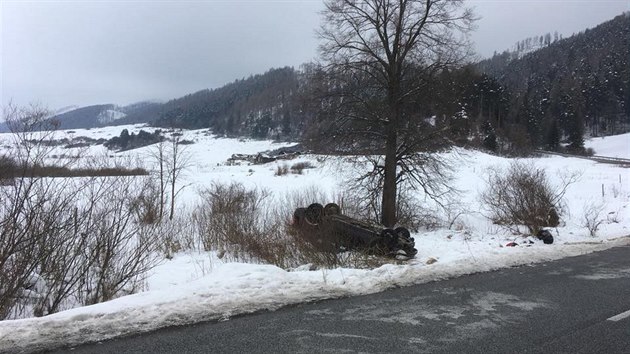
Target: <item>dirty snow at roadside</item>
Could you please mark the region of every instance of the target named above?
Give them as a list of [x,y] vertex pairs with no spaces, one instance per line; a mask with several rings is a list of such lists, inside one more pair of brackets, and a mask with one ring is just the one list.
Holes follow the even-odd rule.
[[[479,152],[458,150],[444,157],[457,158],[455,187],[461,192],[450,227],[413,234],[418,252],[416,259],[400,264],[389,264],[370,270],[346,268],[311,270],[306,266],[287,271],[271,265],[235,263],[217,257],[215,253],[190,252],[177,254],[151,271],[146,291],[91,306],[76,308],[40,318],[0,321],[0,352],[15,351],[29,351],[104,339],[176,325],[208,320],[229,320],[230,316],[262,310],[273,310],[289,304],[377,292],[391,287],[408,285],[513,266],[546,261],[582,254],[630,243],[630,212],[630,175],[628,169],[581,159],[550,157],[525,160],[545,169],[552,182],[559,183],[563,174],[574,172],[581,174],[579,181],[570,186],[565,197],[566,209],[561,226],[553,230],[554,245],[546,245],[532,238],[530,245],[523,236],[515,236],[491,223],[486,217],[478,196],[485,187],[484,177],[488,168],[509,165],[509,160]],[[254,141],[218,138],[202,130],[185,132],[183,138],[196,142],[188,147],[193,165],[188,171],[185,183],[189,185],[178,202],[185,206],[194,203],[198,191],[214,182],[238,181],[249,187],[266,188],[276,195],[306,188],[316,188],[330,195],[343,189],[342,174],[350,173],[353,169],[343,161],[332,159],[323,160],[309,154],[289,162],[307,161],[316,166],[300,175],[274,176],[277,166],[288,162],[273,162],[268,164],[228,166],[225,162],[232,153],[254,153],[286,146],[268,141]],[[596,155],[627,157],[627,134],[625,146],[621,137],[599,138],[586,144],[596,146]],[[592,204],[600,205],[602,223],[596,237],[591,237],[582,222],[584,207]],[[118,135],[123,126],[89,130],[76,130],[72,135],[108,138]],[[113,155],[137,156],[145,160],[150,147]],[[102,146],[95,146],[82,155],[106,154]],[[6,134],[0,136],[0,149],[6,149]],[[505,247],[511,240],[520,244],[516,247]],[[130,131],[139,131],[139,126],[127,126]],[[429,258],[438,261],[427,265]]]

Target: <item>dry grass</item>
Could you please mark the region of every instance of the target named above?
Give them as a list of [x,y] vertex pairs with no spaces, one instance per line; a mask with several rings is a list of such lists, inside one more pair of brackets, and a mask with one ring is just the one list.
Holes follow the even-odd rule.
[[148,171],[143,168],[106,167],[90,168],[71,168],[63,166],[44,166],[40,165],[20,166],[6,157],[0,157],[0,178],[33,177],[48,177],[59,178],[63,177],[67,178],[74,177],[100,177],[123,176],[145,176],[149,174]]
[[391,260],[371,255],[369,251],[342,251],[342,235],[338,235],[332,230],[318,230],[318,232],[305,232],[293,226],[293,214],[296,208],[304,207],[316,202],[323,203],[332,199],[314,187],[291,193],[272,199],[268,191],[257,189],[247,189],[242,184],[233,183],[229,185],[216,184],[202,192],[203,200],[198,207],[194,217],[204,250],[214,250],[234,261],[269,263],[286,269],[305,264],[311,264],[317,267],[330,268],[342,266],[364,268],[380,265]]

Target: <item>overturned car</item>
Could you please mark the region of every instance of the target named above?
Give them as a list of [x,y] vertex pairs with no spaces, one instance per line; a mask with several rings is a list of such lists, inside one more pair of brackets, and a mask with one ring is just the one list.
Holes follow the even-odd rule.
[[314,245],[322,249],[339,251],[348,250],[362,250],[372,254],[394,257],[398,259],[409,259],[414,257],[417,253],[414,239],[406,228],[400,227],[393,229],[355,219],[342,214],[339,205],[330,202],[324,206],[318,203],[314,203],[305,208],[297,208],[293,215],[293,225],[302,237],[306,238]]

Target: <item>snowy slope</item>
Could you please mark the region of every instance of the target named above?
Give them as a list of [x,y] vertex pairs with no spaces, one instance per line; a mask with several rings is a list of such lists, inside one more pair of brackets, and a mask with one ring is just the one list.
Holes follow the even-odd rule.
[[98,114],[97,119],[98,122],[102,125],[107,125],[112,123],[115,121],[123,118],[126,117],[126,114],[117,110],[108,109]]
[[625,134],[605,137],[592,138],[585,141],[585,148],[591,148],[595,151],[595,155],[610,157],[630,159],[630,132]]
[[[630,176],[626,169],[579,159],[556,157],[529,159],[524,161],[546,169],[553,183],[559,183],[562,173],[574,171],[581,173],[581,179],[569,188],[566,197],[567,212],[563,224],[554,231],[555,243],[547,246],[536,240],[531,246],[505,247],[509,241],[521,242],[523,236],[516,236],[492,224],[486,217],[478,195],[485,187],[484,177],[488,168],[509,165],[510,160],[474,151],[455,150],[443,157],[453,159],[457,170],[454,187],[461,191],[457,206],[461,213],[450,227],[414,234],[419,252],[416,258],[404,264],[388,264],[372,270],[343,268],[309,271],[307,267],[287,271],[274,266],[231,262],[217,257],[214,252],[188,252],[176,254],[172,260],[166,260],[151,272],[146,291],[99,304],[69,310],[40,318],[0,321],[0,352],[41,349],[102,339],[164,327],[213,319],[226,320],[235,315],[264,309],[271,310],[293,303],[377,292],[391,287],[420,283],[462,275],[578,255],[630,243],[630,219],[628,209],[630,202]],[[274,176],[277,166],[286,162],[275,162],[263,165],[244,165],[229,166],[224,162],[234,153],[253,153],[285,146],[268,141],[254,141],[218,138],[203,130],[185,132],[182,138],[196,143],[187,147],[193,163],[182,183],[189,184],[178,201],[182,207],[195,203],[198,190],[216,181],[238,181],[250,187],[265,187],[279,198],[291,191],[314,187],[330,195],[344,189],[343,178],[357,172],[343,159],[322,160],[309,154],[291,162],[308,161],[316,167],[305,171],[303,175]],[[601,204],[603,225],[594,239],[582,225],[582,209],[592,203]],[[69,136],[88,135],[93,138],[107,138],[118,135],[125,128],[132,132],[152,129],[139,126],[122,126],[88,130],[77,130]],[[614,153],[619,145],[617,138],[596,140],[600,149]],[[114,155],[147,157],[151,146]],[[84,152],[83,156],[97,156],[107,153],[102,146],[95,146]],[[11,136],[0,134],[0,146],[6,146]],[[430,257],[438,261],[432,264],[426,264]],[[602,198],[602,185],[606,193]]]
[[79,106],[75,105],[71,105],[69,106],[63,107],[56,110],[52,113],[50,117],[63,114],[80,108]]

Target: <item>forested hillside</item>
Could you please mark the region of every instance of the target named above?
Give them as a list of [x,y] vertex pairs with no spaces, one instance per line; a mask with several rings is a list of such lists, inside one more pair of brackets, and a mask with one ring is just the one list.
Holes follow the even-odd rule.
[[[630,101],[630,16],[622,15],[596,27],[564,39],[558,36],[544,35],[520,41],[513,52],[505,52],[490,59],[459,69],[445,70],[422,78],[426,81],[425,90],[410,98],[410,109],[414,109],[418,115],[432,120],[456,142],[482,145],[491,150],[512,153],[528,152],[533,148],[559,149],[565,141],[569,149],[579,153],[583,152],[584,135],[607,135],[625,132],[629,129]],[[273,69],[263,74],[236,81],[218,89],[201,91],[166,103],[161,109],[158,125],[192,128],[208,127],[219,133],[233,136],[244,135],[259,138],[299,138],[309,128],[313,127],[325,112],[321,106],[326,94],[321,85],[335,86],[332,81],[323,84],[316,65],[305,65],[301,71],[290,68]]]
[[543,47],[515,60],[513,53],[505,52],[477,64],[476,68],[481,72],[495,79],[511,93],[502,98],[509,101],[509,110],[504,120],[491,122],[498,128],[504,128],[512,123],[527,131],[531,144],[557,150],[562,137],[568,139],[569,147],[577,151],[583,148],[584,134],[594,136],[616,134],[628,131],[630,111],[630,15],[626,13],[596,27],[556,42],[543,42]]
[[210,128],[216,133],[232,136],[250,136],[256,138],[267,138],[294,137],[299,135],[298,130],[301,119],[298,95],[299,89],[306,83],[301,78],[301,74],[292,68],[287,67],[278,69],[272,69],[261,75],[255,75],[245,79],[239,80],[216,89],[200,91],[168,102],[162,107],[162,112],[155,124],[161,126],[188,128]]

